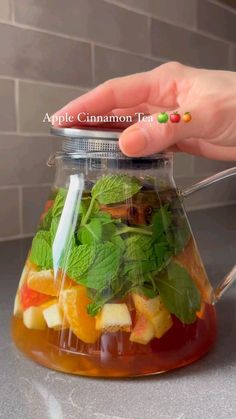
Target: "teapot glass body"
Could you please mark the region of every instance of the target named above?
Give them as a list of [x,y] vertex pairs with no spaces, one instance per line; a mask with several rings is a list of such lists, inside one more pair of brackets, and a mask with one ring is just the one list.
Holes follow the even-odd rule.
[[183,205],[181,194],[177,191],[173,178],[173,154],[162,154],[145,158],[133,159],[124,156],[117,150],[102,150],[99,143],[99,150],[74,150],[64,148],[64,152],[56,154],[51,161],[56,167],[55,181],[43,213],[23,270],[16,295],[12,325],[13,339],[20,350],[44,366],[65,372],[82,375],[110,377],[135,376],[159,373],[189,364],[204,355],[213,345],[216,335],[215,297],[200,258],[196,245]]

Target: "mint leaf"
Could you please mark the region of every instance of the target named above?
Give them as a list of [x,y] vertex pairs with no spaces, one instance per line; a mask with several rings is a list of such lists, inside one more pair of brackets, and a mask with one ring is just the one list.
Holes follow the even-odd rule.
[[184,268],[177,263],[171,262],[163,273],[159,275],[156,281],[156,286],[160,294],[162,300],[166,308],[180,320],[183,324],[190,324],[194,322],[196,318],[196,312],[200,309],[201,301],[200,293],[185,268]]
[[43,269],[52,269],[53,267],[52,253],[51,246],[51,239],[50,232],[46,231],[38,231],[32,242],[32,244],[30,254],[30,261],[35,264],[39,267]]
[[161,270],[168,262],[173,254],[169,246],[169,243],[165,242],[158,242],[154,244],[154,249],[156,256],[157,260],[158,270]]
[[173,238],[172,245],[173,243],[174,253],[175,255],[179,254],[184,248],[187,244],[190,238],[191,234],[186,218],[183,215],[181,218],[179,217],[175,226],[173,224],[172,230]]
[[109,286],[110,286],[111,282],[118,272],[120,263],[120,250],[112,243],[107,242],[107,243],[96,245],[96,255],[91,266],[86,274],[79,281],[79,283],[93,289],[100,290]]
[[126,248],[126,250],[124,256],[125,260],[130,261],[134,261],[138,260],[138,261],[150,259],[154,257],[152,237],[137,234],[133,234],[128,237],[128,238],[124,240]]
[[52,208],[50,208],[45,215],[41,224],[40,227],[41,230],[49,230],[51,225],[52,219]]
[[96,183],[93,187],[91,192],[92,198],[97,200],[100,204],[110,204],[124,201],[128,199],[138,192],[142,187],[140,183],[136,178],[123,174],[119,174],[117,175],[109,175],[101,177]]
[[169,205],[165,205],[160,208],[154,215],[152,219],[153,229],[153,237],[155,240],[159,240],[167,233],[172,221],[172,217],[173,217],[171,212],[169,209]]
[[80,228],[77,236],[80,242],[84,245],[95,245],[102,241],[102,237],[103,231],[102,226],[102,222],[98,219],[92,219],[89,223]]
[[104,224],[107,223],[113,222],[115,220],[113,220],[111,215],[109,213],[100,211],[95,214],[95,218],[97,218],[101,220]]
[[67,193],[67,190],[62,188],[58,190],[54,203],[52,209],[52,215],[53,217],[57,217],[61,216],[62,211],[64,207],[66,197]]
[[113,238],[115,234],[117,229],[116,228],[115,224],[110,222],[108,222],[102,225],[102,237],[103,241],[113,241]]
[[142,283],[145,282],[145,274],[152,273],[150,272],[155,272],[157,269],[157,265],[156,260],[146,260],[142,261],[136,260],[138,261],[127,262],[125,263],[123,268],[124,274],[128,276],[131,281],[136,283],[137,285]]
[[60,217],[55,217],[57,218],[53,218],[51,222],[50,230],[51,238],[51,239],[52,244],[55,238],[58,227],[60,221]]
[[[90,206],[91,202],[91,197],[86,196],[82,198],[79,209],[79,213],[82,214],[83,218],[85,216]],[[99,210],[99,206],[98,203],[94,202],[93,205],[90,215],[91,216],[95,215]]]
[[67,261],[66,272],[68,276],[72,279],[77,282],[79,282],[80,278],[87,272],[94,261],[96,253],[96,248],[95,246],[83,245],[78,245],[80,246],[73,245],[69,252],[69,255]]
[[123,253],[125,249],[125,244],[123,239],[119,236],[114,236],[111,238],[111,242],[118,248],[119,248],[120,252]]

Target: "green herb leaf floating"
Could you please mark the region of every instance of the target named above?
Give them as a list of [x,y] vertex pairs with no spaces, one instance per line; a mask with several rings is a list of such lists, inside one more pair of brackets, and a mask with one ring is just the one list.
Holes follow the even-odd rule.
[[89,223],[80,228],[78,232],[78,238],[80,242],[84,245],[95,245],[102,241],[102,223],[100,220],[96,219],[92,219]]
[[138,261],[151,259],[154,258],[154,254],[152,245],[152,239],[151,237],[137,234],[133,234],[128,237],[128,238],[124,240],[126,246],[126,250],[124,256],[125,260],[128,261],[134,261],[138,260]]
[[172,220],[173,217],[171,212],[169,209],[169,205],[164,205],[166,206],[161,207],[154,215],[152,219],[153,229],[153,233],[154,239],[160,240],[163,236],[163,235],[167,234],[169,228],[171,224]]
[[51,236],[49,231],[38,231],[32,242],[32,244],[30,256],[30,261],[35,264],[39,267],[43,269],[52,269],[53,267],[52,255],[51,242]]
[[106,287],[108,287],[113,279],[118,273],[120,262],[121,253],[119,249],[113,243],[107,242],[107,243],[96,245],[96,255],[90,267],[87,271],[85,275],[80,276],[79,283],[86,286],[97,290],[101,290]]
[[62,188],[60,189],[59,189],[54,202],[52,210],[52,215],[53,217],[57,217],[61,216],[62,211],[64,207],[66,196],[67,194],[67,190]]
[[142,187],[140,183],[136,178],[123,174],[119,174],[117,175],[109,175],[101,177],[96,183],[93,187],[91,193],[93,199],[97,199],[100,204],[110,204],[124,201],[128,199],[137,193]]
[[95,258],[96,252],[96,246],[82,245],[78,246],[74,245],[70,250],[69,256],[67,261],[67,266],[65,266],[66,272],[68,276],[77,282],[79,282],[82,276],[86,274],[90,267],[93,263]]
[[166,308],[180,320],[183,324],[190,324],[194,322],[196,318],[196,312],[200,310],[201,300],[200,293],[185,268],[184,268],[177,263],[171,262],[168,266],[164,273],[161,274],[156,280],[156,286],[160,294],[162,300]]

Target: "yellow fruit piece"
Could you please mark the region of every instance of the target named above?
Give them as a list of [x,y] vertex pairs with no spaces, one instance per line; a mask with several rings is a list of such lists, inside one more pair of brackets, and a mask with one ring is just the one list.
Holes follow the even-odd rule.
[[44,330],[46,328],[46,324],[45,320],[43,316],[43,311],[41,307],[30,307],[24,311],[23,314],[23,322],[26,327],[30,329],[40,330]]
[[43,309],[43,310],[49,307],[54,304],[58,303],[58,299],[56,298],[54,298],[50,300],[45,302],[39,306]]
[[146,344],[150,342],[154,337],[155,333],[154,332],[154,328],[152,324],[144,315],[140,315],[130,336],[130,341],[135,342],[141,344]]
[[54,328],[59,329],[63,327],[64,328],[68,327],[68,323],[65,318],[62,308],[59,304],[60,303],[54,303],[56,304],[51,304],[48,308],[43,309],[43,315],[48,327],[50,328]]
[[19,292],[18,291],[15,297],[14,303],[14,307],[13,312],[14,316],[15,316],[19,318],[22,318],[23,312],[23,310],[20,298]]
[[162,302],[160,296],[153,298],[149,299],[143,296],[136,294],[132,295],[135,307],[138,313],[143,315],[153,324],[155,337],[160,338],[172,327],[173,323],[171,315]]
[[27,284],[30,288],[41,293],[48,295],[57,297],[58,296],[61,289],[62,288],[66,288],[70,285],[70,281],[66,276],[61,273],[63,272],[59,272],[56,278],[54,276],[54,272],[51,268],[51,270],[46,270],[30,272],[28,277]]
[[86,343],[95,343],[99,337],[99,333],[95,328],[95,318],[88,315],[87,310],[87,305],[91,302],[87,295],[87,288],[80,285],[67,290],[64,290],[61,294],[60,304],[62,305],[62,308],[68,322],[70,328],[75,335],[81,340]]
[[154,317],[160,310],[162,306],[162,303],[160,297],[158,296],[154,298],[147,298],[138,294],[132,294],[133,301],[136,309],[139,313],[144,315],[147,319],[150,319]]
[[154,316],[151,320],[151,322],[154,328],[155,337],[158,338],[160,338],[172,327],[173,323],[171,316],[168,310],[163,306],[159,313]]
[[108,332],[114,332],[121,331],[130,332],[132,324],[131,317],[128,308],[126,304],[122,303],[123,304],[105,304],[100,312],[96,317],[96,329]]

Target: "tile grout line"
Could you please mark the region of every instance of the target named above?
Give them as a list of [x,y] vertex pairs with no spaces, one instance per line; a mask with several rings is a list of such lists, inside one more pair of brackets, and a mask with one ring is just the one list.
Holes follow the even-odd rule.
[[224,9],[231,12],[232,14],[236,14],[236,9],[235,9],[228,5],[220,3],[216,0],[209,0],[210,3],[215,5],[222,9]]
[[10,0],[11,15],[11,20],[14,24],[15,22],[15,13],[14,0]]
[[96,85],[96,81],[95,64],[95,43],[91,42],[91,60],[92,76],[92,81],[94,87]]
[[[37,32],[39,32],[53,36],[55,36],[66,39],[82,42],[89,44],[94,41],[88,38],[79,37],[62,33],[56,31],[52,31],[37,27],[17,22],[7,22],[0,20],[0,23],[3,24],[23,29],[30,30]],[[223,43],[228,44],[232,41],[219,37],[211,33],[203,31],[199,28],[195,29],[194,27],[188,28],[184,27],[177,23],[166,19],[154,16],[151,14],[145,15],[147,17],[149,16],[151,19],[166,23],[175,27],[186,30],[190,32],[199,34],[203,35],[207,38],[217,40]],[[115,46],[108,45],[100,42],[96,42],[96,46],[97,45],[113,49],[124,52],[132,53],[136,54],[132,50],[128,50]]]
[[26,234],[11,236],[6,236],[0,237],[0,242],[10,241],[15,240],[17,240],[25,238],[29,238],[33,237],[34,233],[26,233],[28,234],[24,233]]
[[23,189],[30,188],[40,188],[51,187],[51,184],[49,183],[44,183],[40,184],[26,184],[20,185],[16,184],[10,185],[4,185],[0,186],[0,190],[1,190],[17,189],[21,187],[23,193]]
[[[119,0],[103,0],[107,3],[109,3],[115,5],[119,7],[127,10],[137,12],[135,13],[147,16],[149,15],[153,16],[153,13],[155,16],[155,12],[147,11],[140,8],[136,8],[135,6],[130,6],[120,2]],[[217,0],[209,0],[209,2],[218,6],[219,8],[228,10],[229,11],[233,14],[236,14],[236,10],[230,6],[219,3]]]
[[[17,78],[19,82],[39,84],[43,84],[47,86],[57,87],[74,88],[81,90],[87,91],[89,87],[87,87],[87,88],[83,86],[67,84],[50,82],[50,81],[34,79],[26,78],[19,78],[19,77]],[[0,79],[7,80],[15,80],[16,78],[11,76],[3,75],[0,74]],[[0,23],[1,25],[1,21]]]
[[19,207],[19,217],[20,231],[20,235],[24,234],[23,233],[23,189],[22,185],[19,185],[18,187],[18,191]]
[[16,119],[16,134],[19,134],[20,132],[20,122],[19,105],[19,80],[17,79],[14,80],[15,88],[15,101]]

